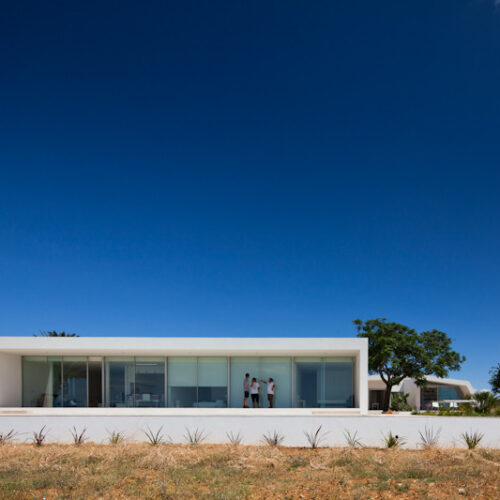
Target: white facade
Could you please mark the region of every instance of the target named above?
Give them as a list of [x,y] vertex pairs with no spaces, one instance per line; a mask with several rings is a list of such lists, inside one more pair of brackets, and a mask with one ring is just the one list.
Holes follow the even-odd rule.
[[[430,394],[429,398],[436,402],[441,400],[450,402],[462,400],[467,397],[471,396],[476,392],[469,381],[465,380],[446,378],[441,378],[433,376],[426,376],[426,389]],[[398,385],[392,387],[392,393],[398,392],[399,393],[408,394],[408,402],[414,409],[425,409],[425,403],[422,399],[422,388],[416,384],[414,379],[406,378]],[[379,375],[370,375],[368,378],[368,387],[371,395],[370,410],[380,409],[374,400],[373,391],[384,391],[386,386]],[[440,398],[438,392],[439,388],[447,388],[456,393],[449,397]],[[434,389],[436,393],[436,397],[431,396]]]
[[[298,359],[333,359],[341,357],[352,359],[354,404],[350,411],[355,410],[358,414],[368,412],[368,348],[367,339],[357,338],[128,338],[79,337],[75,338],[39,337],[0,337],[0,407],[11,407],[18,408],[22,405],[23,367],[23,357],[82,357],[88,359],[110,359],[114,357],[132,357],[136,358],[161,357],[172,359],[179,357],[225,357],[229,360],[235,357],[260,358],[289,357],[293,365]],[[230,379],[231,364],[228,360],[228,382]],[[293,378],[295,373],[292,368],[291,388],[295,382]],[[165,407],[163,411],[171,410]]]

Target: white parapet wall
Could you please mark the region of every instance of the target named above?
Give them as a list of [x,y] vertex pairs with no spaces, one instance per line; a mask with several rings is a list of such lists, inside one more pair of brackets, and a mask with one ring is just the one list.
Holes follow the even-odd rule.
[[0,413],[0,432],[15,430],[18,442],[29,442],[33,433],[46,426],[49,442],[71,443],[73,426],[80,431],[85,428],[89,440],[98,443],[105,443],[111,431],[123,431],[130,441],[147,441],[144,431],[151,429],[154,433],[162,427],[162,433],[176,443],[186,442],[186,432],[197,429],[205,433],[207,443],[228,443],[227,432],[241,433],[243,444],[262,444],[263,434],[276,431],[284,436],[283,446],[308,446],[304,432],[315,431],[321,424],[325,439],[322,445],[333,446],[346,446],[345,432],[357,433],[358,439],[366,446],[383,447],[383,435],[391,432],[406,439],[405,447],[416,448],[421,445],[420,432],[424,433],[426,428],[440,433],[439,446],[444,447],[465,447],[461,435],[465,432],[479,432],[484,435],[481,446],[500,449],[500,418],[490,417],[452,417],[397,415],[386,416],[380,415],[363,416],[340,412],[336,414],[314,410],[275,410],[262,409],[254,410],[232,409],[210,411],[198,409],[164,409],[155,411],[136,409],[74,409],[61,411],[57,409],[4,409]]

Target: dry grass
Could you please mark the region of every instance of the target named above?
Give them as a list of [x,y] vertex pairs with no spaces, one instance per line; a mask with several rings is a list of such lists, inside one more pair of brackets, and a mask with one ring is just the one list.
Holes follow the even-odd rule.
[[323,448],[315,449],[218,445],[202,445],[198,446],[163,444],[153,447],[147,444],[96,445],[88,443],[78,446],[49,444],[39,448],[25,444],[7,444],[0,446],[0,499],[98,499],[241,499],[287,499],[330,498],[369,499],[408,498],[415,499],[500,498],[500,450],[446,450],[429,448],[422,450],[397,450],[337,448]]

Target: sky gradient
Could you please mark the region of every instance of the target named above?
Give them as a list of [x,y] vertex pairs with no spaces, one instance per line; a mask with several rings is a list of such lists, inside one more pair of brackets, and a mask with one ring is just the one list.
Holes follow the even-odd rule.
[[500,224],[500,11],[491,0],[348,2],[84,2],[17,2],[3,6],[0,26],[0,335],[31,335],[41,330],[63,330],[89,336],[355,336],[352,320],[385,317],[420,330],[437,329],[447,332],[467,361],[456,377],[468,378],[478,389],[487,387],[488,369],[500,361]]

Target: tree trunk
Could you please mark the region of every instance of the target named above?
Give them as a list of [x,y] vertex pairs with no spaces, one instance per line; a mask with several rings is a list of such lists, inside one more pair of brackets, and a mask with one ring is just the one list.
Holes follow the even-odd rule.
[[390,402],[391,397],[392,385],[386,385],[385,393],[384,396],[384,400],[382,409],[383,411],[387,411],[389,410]]

